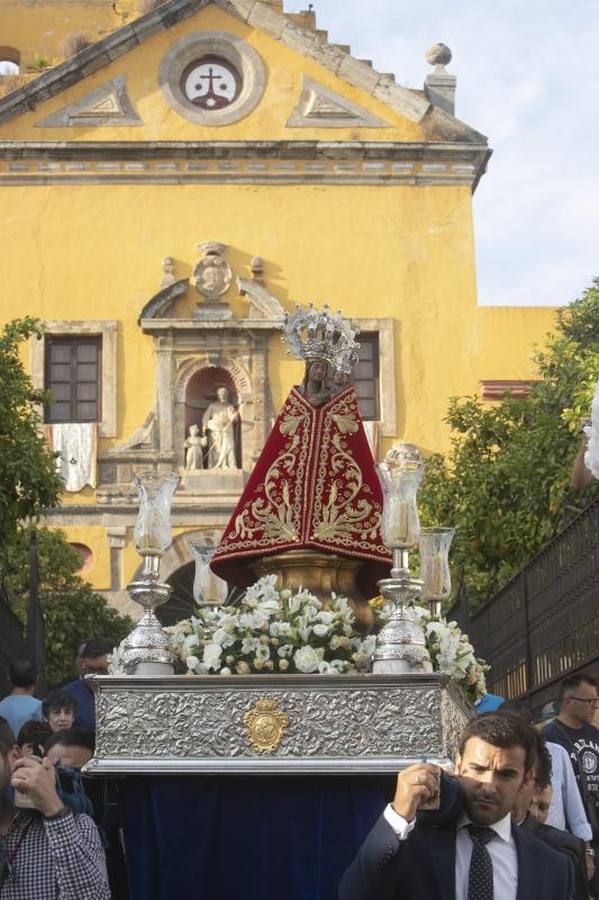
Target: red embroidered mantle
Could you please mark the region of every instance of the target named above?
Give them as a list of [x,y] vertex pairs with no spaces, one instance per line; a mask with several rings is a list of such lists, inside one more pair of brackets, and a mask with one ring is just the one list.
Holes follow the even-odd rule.
[[301,393],[293,388],[271,432],[211,562],[211,567],[216,574],[234,584],[245,587],[255,580],[249,567],[252,560],[288,550],[309,548],[383,564],[384,572],[378,566],[373,569],[369,583],[388,573],[389,553],[383,544],[380,533],[380,518],[382,510],[382,493],[374,467],[374,462],[361,419],[354,390],[350,387],[318,408],[311,405]]

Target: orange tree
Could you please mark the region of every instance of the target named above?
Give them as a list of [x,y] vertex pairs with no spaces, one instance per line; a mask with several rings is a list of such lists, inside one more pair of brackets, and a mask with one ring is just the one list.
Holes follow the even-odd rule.
[[589,415],[594,386],[599,376],[599,278],[590,289],[568,307],[556,311],[556,332],[547,336],[545,347],[534,352],[538,379],[525,399],[508,396],[492,407],[482,403],[477,397],[451,398],[446,420],[452,431],[451,451],[446,455],[434,454],[428,461],[420,496],[423,523],[444,524],[457,528],[451,557],[456,589],[463,585],[473,608],[478,606],[511,577],[562,527],[565,509],[583,506],[599,493],[595,483],[580,496],[573,493],[569,485],[571,469],[579,444],[578,424],[580,417]]

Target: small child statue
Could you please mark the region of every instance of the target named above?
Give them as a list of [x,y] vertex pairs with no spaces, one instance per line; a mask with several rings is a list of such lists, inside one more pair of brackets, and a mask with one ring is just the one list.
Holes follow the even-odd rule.
[[202,448],[207,445],[207,440],[202,436],[198,425],[192,424],[189,429],[189,435],[184,442],[185,456],[185,466],[186,472],[203,468],[203,457]]

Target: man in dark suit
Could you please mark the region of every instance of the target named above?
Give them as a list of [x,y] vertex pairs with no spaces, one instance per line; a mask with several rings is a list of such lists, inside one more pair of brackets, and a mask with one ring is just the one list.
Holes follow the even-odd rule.
[[[515,717],[491,713],[470,721],[462,737],[457,762],[457,780],[441,775],[438,767],[424,764],[409,767],[398,775],[395,796],[366,839],[357,856],[344,875],[340,887],[340,900],[571,900],[573,888],[571,867],[567,859],[512,823],[510,812],[519,793],[533,781],[536,758],[536,738],[532,728]],[[441,802],[437,812],[423,812],[421,807],[434,805],[436,799]]]

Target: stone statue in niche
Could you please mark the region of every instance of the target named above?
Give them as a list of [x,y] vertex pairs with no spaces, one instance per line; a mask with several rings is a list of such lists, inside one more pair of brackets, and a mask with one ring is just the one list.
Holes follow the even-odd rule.
[[241,412],[231,403],[229,391],[226,387],[218,387],[217,392],[217,400],[209,405],[203,416],[202,429],[208,440],[208,469],[237,469],[237,453],[235,429],[235,424]]
[[207,438],[201,434],[199,426],[193,423],[189,429],[189,435],[184,443],[185,455],[185,467],[186,471],[191,471],[198,470],[203,468],[203,448],[207,446],[208,442]]

